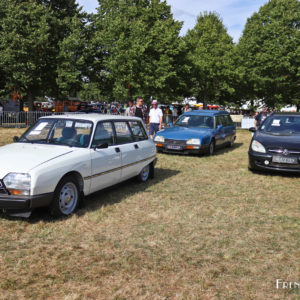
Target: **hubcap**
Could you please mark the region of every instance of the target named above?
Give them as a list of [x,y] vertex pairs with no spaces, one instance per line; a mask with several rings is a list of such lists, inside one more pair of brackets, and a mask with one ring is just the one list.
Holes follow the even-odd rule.
[[67,215],[71,213],[72,213],[76,206],[78,199],[78,192],[77,188],[75,184],[71,182],[67,182],[62,188],[59,195],[59,207],[62,213]]
[[141,172],[141,178],[144,182],[145,181],[148,179],[149,173],[149,165],[148,165],[146,166],[145,166]]

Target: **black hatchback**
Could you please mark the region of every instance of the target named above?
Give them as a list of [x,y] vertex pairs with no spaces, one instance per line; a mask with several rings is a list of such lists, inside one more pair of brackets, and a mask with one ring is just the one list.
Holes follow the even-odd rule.
[[257,130],[250,128],[249,130],[254,133],[249,149],[248,156],[249,154],[249,169],[254,170],[285,171],[284,172],[300,172],[300,113],[274,113],[265,120]]

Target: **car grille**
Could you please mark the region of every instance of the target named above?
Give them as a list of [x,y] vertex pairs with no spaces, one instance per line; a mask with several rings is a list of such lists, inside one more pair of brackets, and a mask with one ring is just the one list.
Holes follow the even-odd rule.
[[268,152],[277,154],[290,155],[300,155],[300,151],[295,149],[278,148],[268,148]]
[[184,146],[186,145],[186,141],[184,140],[179,140],[169,139],[165,139],[165,143],[169,145],[175,145]]

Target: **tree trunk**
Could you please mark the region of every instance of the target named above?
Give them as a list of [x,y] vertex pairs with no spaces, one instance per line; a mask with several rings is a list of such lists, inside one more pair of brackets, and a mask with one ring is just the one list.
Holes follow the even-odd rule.
[[34,103],[33,102],[34,98],[31,92],[32,91],[28,91],[27,97],[28,101],[28,109],[29,111],[33,111],[34,109],[34,105],[33,105]]

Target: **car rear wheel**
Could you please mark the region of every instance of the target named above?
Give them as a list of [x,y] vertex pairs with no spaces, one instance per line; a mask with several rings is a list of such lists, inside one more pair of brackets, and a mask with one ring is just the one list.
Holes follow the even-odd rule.
[[235,138],[233,135],[233,138],[232,136],[228,145],[228,147],[233,147],[234,145]]
[[63,216],[67,216],[71,214],[75,211],[78,206],[80,199],[80,193],[78,183],[76,179],[72,176],[67,176],[62,179],[56,188],[53,201],[51,205],[51,214],[58,217]]
[[150,165],[149,164],[143,168],[137,177],[138,181],[143,182],[145,182],[149,179],[151,171],[150,169]]
[[210,156],[214,154],[215,148],[215,143],[213,139],[209,145],[208,152],[206,153]]

